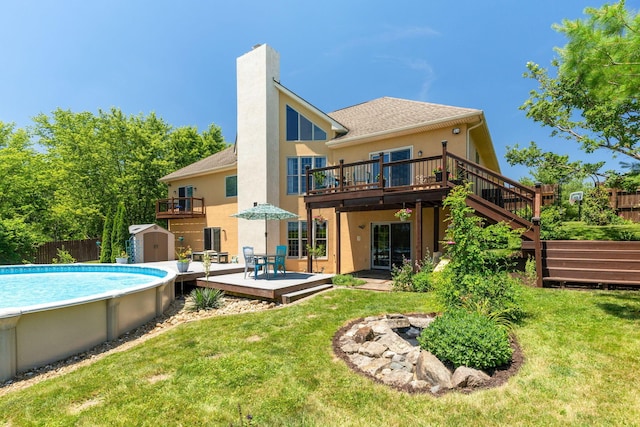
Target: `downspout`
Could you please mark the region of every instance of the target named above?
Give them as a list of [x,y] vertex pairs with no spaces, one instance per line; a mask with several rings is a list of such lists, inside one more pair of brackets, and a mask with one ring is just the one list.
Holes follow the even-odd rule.
[[470,132],[476,128],[484,124],[484,119],[481,118],[479,123],[475,125],[468,128],[467,127],[466,138],[466,159],[469,160],[473,160],[471,159],[470,158]]

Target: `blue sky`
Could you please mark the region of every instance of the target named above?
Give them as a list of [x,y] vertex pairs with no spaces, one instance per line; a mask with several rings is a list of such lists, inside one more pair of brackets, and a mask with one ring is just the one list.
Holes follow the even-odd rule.
[[[484,110],[503,173],[517,180],[526,174],[526,169],[509,167],[503,157],[506,146],[535,141],[544,148],[585,161],[609,160],[608,167],[616,167],[623,158],[613,159],[608,151],[587,155],[577,149],[577,144],[549,136],[550,131],[529,120],[519,109],[536,83],[522,77],[527,60],[548,67],[555,54],[553,48],[563,46],[567,40],[551,28],[552,24],[584,17],[584,7],[600,7],[605,0],[484,0],[435,1],[327,0],[321,2],[273,0],[196,1],[140,0],[6,0],[0,3],[0,40],[3,60],[0,69],[0,120],[25,128],[38,113],[49,114],[58,107],[76,112],[106,110],[115,106],[127,114],[155,113],[173,126],[193,125],[204,131],[212,122],[221,127],[226,140],[233,143],[236,131],[236,97],[235,60],[257,43],[268,43],[281,54],[281,83],[321,109],[328,112],[384,96],[389,96]],[[640,0],[627,0],[627,9],[639,10]]]

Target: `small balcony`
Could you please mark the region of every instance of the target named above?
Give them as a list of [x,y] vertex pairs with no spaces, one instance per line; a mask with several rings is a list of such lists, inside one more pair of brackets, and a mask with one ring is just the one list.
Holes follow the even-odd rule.
[[162,199],[157,200],[156,205],[156,219],[176,219],[202,217],[206,216],[206,211],[203,198],[187,197],[172,197],[174,198]]

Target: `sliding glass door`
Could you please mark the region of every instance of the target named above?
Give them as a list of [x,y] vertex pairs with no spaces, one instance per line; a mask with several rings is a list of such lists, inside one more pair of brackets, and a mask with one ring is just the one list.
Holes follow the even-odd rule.
[[394,265],[401,265],[403,258],[411,259],[411,222],[401,222],[397,223],[372,223],[371,269],[390,269]]

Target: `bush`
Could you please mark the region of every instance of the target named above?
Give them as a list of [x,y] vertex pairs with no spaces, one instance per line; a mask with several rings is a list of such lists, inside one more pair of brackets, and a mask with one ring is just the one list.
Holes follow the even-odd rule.
[[449,363],[456,367],[465,366],[477,369],[485,369],[498,367],[507,364],[511,359],[512,353],[507,332],[490,319],[476,312],[468,312],[464,310],[458,309],[445,312],[442,316],[438,317],[426,328],[422,332],[418,339],[420,347],[430,352],[444,363]]
[[70,252],[66,250],[63,245],[62,249],[61,247],[56,249],[57,253],[57,258],[53,258],[52,261],[53,264],[68,264],[75,263],[76,259],[72,256]]
[[414,292],[427,292],[433,290],[433,283],[432,274],[428,272],[424,271],[420,271],[414,275],[412,279],[411,290]]
[[341,274],[339,275],[335,275],[332,279],[332,284],[339,286],[356,286],[361,285],[366,283],[366,281],[362,279],[356,278],[351,275],[347,274]]
[[427,253],[423,260],[416,262],[416,267],[417,271],[415,274],[410,260],[403,258],[403,262],[401,266],[393,266],[391,273],[393,281],[392,288],[394,291],[409,292],[426,292],[431,290],[433,281],[432,275],[435,265],[433,258]]
[[218,289],[206,288],[194,288],[189,296],[189,300],[186,308],[190,311],[194,311],[216,309],[222,305],[222,297],[224,296],[224,292]]
[[468,308],[473,309],[474,305],[481,304],[486,305],[489,311],[495,313],[500,313],[511,321],[516,322],[522,319],[524,313],[521,307],[521,284],[504,271],[489,275],[469,274],[462,276],[456,276],[449,270],[445,268],[442,274],[438,276],[434,289],[439,300],[446,308]]

